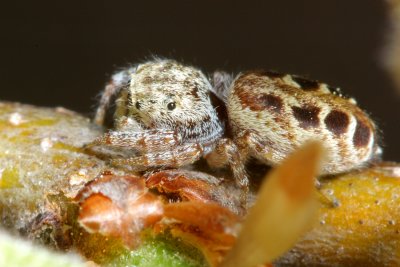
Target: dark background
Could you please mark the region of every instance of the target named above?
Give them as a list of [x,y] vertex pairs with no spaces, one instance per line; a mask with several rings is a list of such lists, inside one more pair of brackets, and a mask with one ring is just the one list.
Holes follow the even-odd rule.
[[273,69],[284,72],[305,75],[342,88],[345,93],[355,97],[362,108],[366,109],[377,122],[382,131],[385,159],[400,161],[400,125],[397,119],[400,101],[393,85],[382,67],[382,52],[389,28],[385,1],[370,0],[232,1],[127,1],[16,1],[12,3],[2,4],[0,20],[1,24],[0,61],[0,99],[34,104],[44,106],[63,106],[89,115],[93,113],[96,97],[111,74],[117,69],[131,63],[140,62],[153,55],[171,57],[200,67],[209,74],[216,69],[223,69],[234,72],[257,68]]

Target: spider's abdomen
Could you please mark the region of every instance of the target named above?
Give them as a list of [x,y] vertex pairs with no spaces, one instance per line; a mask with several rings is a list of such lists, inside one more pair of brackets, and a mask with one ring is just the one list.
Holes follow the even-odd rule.
[[263,155],[262,160],[266,161],[271,164],[277,164],[290,153],[308,140],[321,140],[327,151],[327,160],[323,168],[323,174],[344,172],[362,166],[375,156],[377,150],[375,125],[368,116],[356,105],[354,100],[343,98],[337,91],[333,91],[325,84],[295,76],[280,74],[272,72],[249,72],[239,75],[232,83],[227,105],[228,113],[233,135],[237,136],[246,131],[251,131],[259,137],[259,141],[270,148],[270,153]]

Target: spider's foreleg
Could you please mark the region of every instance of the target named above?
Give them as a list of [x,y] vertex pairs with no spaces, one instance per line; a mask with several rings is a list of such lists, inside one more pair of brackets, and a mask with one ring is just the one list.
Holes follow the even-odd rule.
[[202,145],[195,143],[189,144],[178,146],[169,150],[162,151],[144,154],[139,156],[130,158],[126,158],[112,159],[111,162],[114,165],[118,166],[129,165],[131,169],[138,171],[146,170],[152,168],[159,167],[176,168],[194,163],[196,161],[203,155],[203,149]]
[[85,147],[90,149],[96,146],[105,146],[126,148],[130,148],[137,151],[142,152],[150,152],[161,151],[178,146],[182,141],[181,135],[175,131],[169,130],[165,130],[156,129],[152,130],[130,131],[111,131],[94,140]]

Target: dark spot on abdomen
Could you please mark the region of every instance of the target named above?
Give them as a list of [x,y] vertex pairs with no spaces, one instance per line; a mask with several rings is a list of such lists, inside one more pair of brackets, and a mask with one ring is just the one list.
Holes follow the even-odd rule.
[[282,100],[280,97],[268,94],[255,94],[244,90],[239,94],[238,95],[241,103],[243,107],[244,108],[248,107],[253,111],[261,111],[268,110],[276,113],[280,113],[283,105]]
[[306,90],[310,90],[310,91],[314,90],[318,90],[319,88],[320,83],[318,81],[306,79],[306,78],[298,76],[291,76],[292,80],[296,82],[299,85],[301,89]]
[[305,129],[312,127],[318,127],[319,125],[319,120],[318,115],[320,111],[319,107],[312,106],[300,107],[294,107],[296,106],[292,107],[293,113],[294,116],[299,123],[299,126]]
[[257,74],[261,76],[266,76],[272,78],[282,78],[287,75],[286,74],[274,71],[268,70],[269,71],[264,70],[262,71],[258,71]]
[[326,117],[324,121],[326,125],[327,129],[336,135],[340,135],[346,132],[348,128],[350,120],[347,114],[341,111],[336,110],[332,110]]
[[259,102],[264,108],[265,109],[267,109],[277,113],[280,113],[282,108],[282,100],[280,97],[272,95],[267,94],[263,94],[258,98]]
[[369,141],[371,137],[371,130],[364,122],[359,119],[357,119],[357,123],[353,138],[353,142],[354,146],[358,147],[362,147],[368,145]]

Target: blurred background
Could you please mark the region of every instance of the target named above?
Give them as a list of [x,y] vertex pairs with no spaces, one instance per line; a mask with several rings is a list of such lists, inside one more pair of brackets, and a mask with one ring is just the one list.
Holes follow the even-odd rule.
[[44,106],[63,106],[90,116],[94,113],[96,96],[114,71],[131,63],[141,62],[155,55],[173,58],[199,67],[209,74],[219,68],[232,72],[257,68],[270,69],[288,73],[304,75],[342,88],[345,94],[355,97],[361,107],[368,111],[380,126],[385,159],[400,161],[400,130],[399,115],[400,97],[394,83],[384,68],[383,55],[395,56],[384,52],[388,40],[392,40],[391,33],[392,25],[389,20],[388,2],[375,0],[351,1],[342,0],[260,1],[131,1],[45,1],[10,1],[2,4],[0,55],[0,99]]

